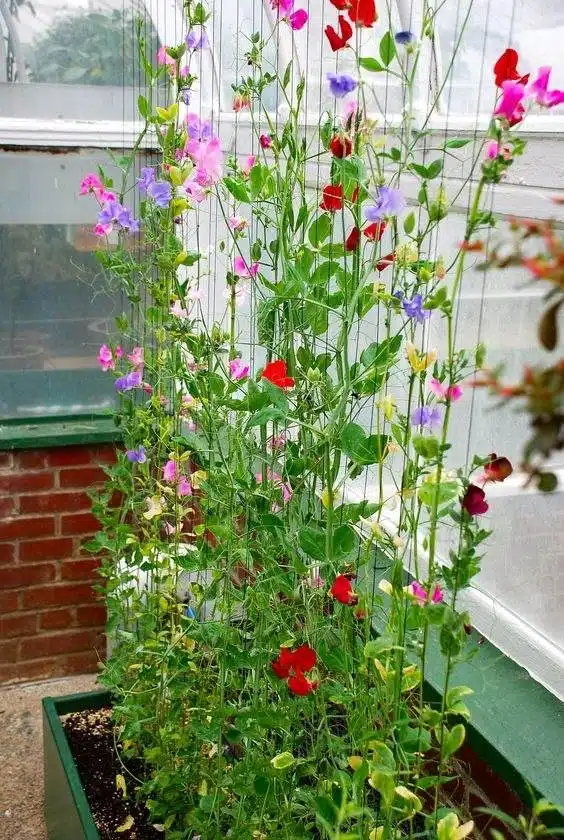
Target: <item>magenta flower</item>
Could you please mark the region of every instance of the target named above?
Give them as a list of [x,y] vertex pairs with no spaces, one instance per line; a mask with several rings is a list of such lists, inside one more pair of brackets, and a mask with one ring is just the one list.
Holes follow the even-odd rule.
[[509,80],[502,83],[502,95],[494,112],[494,116],[502,117],[506,119],[508,123],[513,124],[521,120],[523,109],[522,103],[526,93],[526,86],[517,81],[513,81]]
[[144,446],[140,446],[136,449],[126,451],[126,456],[129,462],[136,463],[145,463],[147,460],[145,448]]
[[404,209],[406,205],[405,199],[400,191],[387,186],[380,186],[375,204],[367,207],[365,210],[365,217],[368,221],[373,222],[379,221],[386,217],[395,216],[399,215]]
[[142,368],[144,364],[144,349],[141,347],[135,347],[132,351],[127,357],[133,366],[137,368]]
[[440,603],[444,601],[444,595],[440,586],[436,584],[429,600],[427,591],[418,581],[413,581],[409,587],[410,594],[414,597],[419,605],[423,606],[427,604],[430,599],[431,603],[436,604]]
[[237,358],[230,361],[229,365],[231,378],[237,381],[241,380],[248,377],[250,370],[250,365],[239,358]]
[[270,148],[272,145],[272,139],[269,135],[261,134],[259,138],[259,141],[261,148],[266,149]]
[[256,278],[259,270],[259,264],[255,262],[248,266],[242,256],[236,256],[233,262],[233,274],[238,277],[243,278]]
[[179,497],[192,496],[192,487],[188,479],[182,474],[178,480],[177,493]]
[[115,363],[111,349],[105,344],[102,344],[99,350],[97,359],[99,363],[101,368],[104,372],[115,369]]
[[308,20],[308,14],[306,10],[302,8],[303,9],[298,9],[287,17],[287,20],[292,30],[297,31],[301,30],[306,24]]
[[85,175],[80,184],[79,193],[80,196],[85,195],[91,192],[95,193],[104,190],[104,186],[99,177],[95,173],[90,173]]
[[564,103],[564,91],[555,89],[551,91],[548,90],[548,85],[551,72],[551,67],[541,67],[538,72],[537,79],[528,86],[527,90],[527,94],[533,96],[538,105],[549,108]]
[[114,384],[117,391],[122,392],[126,392],[142,386],[142,374],[139,370],[133,371],[123,376],[116,379]]
[[486,146],[486,158],[490,160],[496,159],[499,154],[500,146],[499,148],[499,143],[491,139]]
[[346,74],[327,73],[327,78],[331,93],[336,98],[342,98],[356,89],[358,85],[358,81]]
[[177,465],[174,460],[170,459],[166,463],[163,468],[163,481],[170,483],[176,482],[177,478]]
[[429,388],[439,398],[444,400],[448,399],[452,402],[456,402],[462,397],[463,391],[461,387],[457,385],[451,386],[450,387],[442,383],[437,379],[433,377],[430,382]]
[[424,429],[432,430],[435,428],[440,426],[442,421],[442,415],[440,409],[436,406],[423,406],[415,409],[411,415],[411,423],[415,426],[419,426]]

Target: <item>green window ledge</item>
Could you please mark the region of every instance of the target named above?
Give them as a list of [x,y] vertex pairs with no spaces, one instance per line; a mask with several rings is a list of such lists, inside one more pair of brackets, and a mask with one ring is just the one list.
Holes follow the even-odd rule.
[[121,435],[110,415],[78,415],[69,417],[8,420],[0,423],[0,451],[4,451],[91,444],[119,442]]

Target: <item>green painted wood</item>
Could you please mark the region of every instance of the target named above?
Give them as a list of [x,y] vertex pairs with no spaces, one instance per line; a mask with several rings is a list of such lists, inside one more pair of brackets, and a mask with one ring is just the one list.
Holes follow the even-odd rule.
[[116,426],[111,416],[103,415],[96,417],[88,416],[66,417],[54,419],[49,417],[36,420],[16,421],[5,421],[0,424],[0,451],[8,451],[86,444],[119,442],[121,438],[120,430]]
[[44,816],[49,840],[101,840],[95,824],[59,716],[74,712],[100,708],[110,703],[110,694],[105,691],[96,691],[57,698],[47,697],[43,699],[44,785]]

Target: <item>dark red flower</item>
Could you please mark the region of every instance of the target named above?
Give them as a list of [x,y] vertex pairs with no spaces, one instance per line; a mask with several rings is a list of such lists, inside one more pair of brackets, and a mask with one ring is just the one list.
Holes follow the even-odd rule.
[[357,604],[359,599],[357,595],[354,594],[352,584],[349,576],[342,575],[338,575],[335,579],[329,591],[331,596],[341,603],[346,605],[353,606]]
[[363,620],[367,618],[370,614],[368,610],[361,607],[359,607],[354,611],[354,615],[355,619],[360,620],[358,621]]
[[396,258],[394,251],[384,257],[376,263],[376,269],[380,272],[392,265]]
[[313,692],[317,687],[318,683],[309,681],[300,670],[297,670],[295,675],[291,676],[288,680],[288,689],[294,694],[301,696],[306,696]]
[[375,222],[369,225],[365,228],[363,232],[366,237],[371,241],[375,241],[376,242],[380,241],[385,231],[387,226],[387,222],[382,221],[380,222]]
[[376,9],[375,0],[350,0],[349,17],[357,26],[370,28],[377,21],[378,17]]
[[465,494],[461,501],[462,506],[470,516],[485,514],[488,510],[489,506],[485,499],[485,493],[483,489],[473,484],[469,484]]
[[263,370],[260,378],[266,379],[276,386],[284,389],[293,387],[296,384],[294,378],[287,376],[287,363],[283,360],[277,360],[267,364]]
[[329,212],[335,212],[342,209],[344,204],[343,195],[343,190],[341,185],[328,185],[323,190],[323,200],[320,204],[320,208]]
[[513,48],[507,48],[497,61],[494,66],[495,83],[497,87],[502,87],[503,82],[508,81],[518,81],[524,85],[528,83],[529,79],[529,73],[522,77],[517,69],[519,58],[518,53]]
[[360,238],[360,230],[356,225],[351,231],[346,240],[345,245],[345,251],[355,251],[358,246]]
[[347,137],[342,138],[338,134],[331,140],[330,149],[333,155],[338,158],[348,157],[352,152],[352,141]]
[[351,196],[350,200],[352,204],[356,203],[359,195],[359,187],[355,186],[351,195]]
[[513,470],[511,462],[505,457],[498,457],[494,452],[490,456],[490,462],[484,466],[485,481],[502,482],[512,474]]
[[317,662],[317,655],[315,651],[306,644],[302,645],[293,652],[293,664],[295,669],[300,671],[307,672],[313,669]]
[[350,5],[350,0],[330,0],[330,1],[335,8],[341,11],[344,10],[348,9]]
[[350,24],[343,15],[339,15],[338,22],[340,34],[336,31],[334,27],[330,25],[326,26],[325,33],[330,44],[331,49],[335,52],[348,46],[348,42],[352,38],[353,30]]
[[281,648],[277,659],[272,661],[271,666],[276,675],[281,679],[287,679],[291,674],[294,663],[294,653],[288,648]]

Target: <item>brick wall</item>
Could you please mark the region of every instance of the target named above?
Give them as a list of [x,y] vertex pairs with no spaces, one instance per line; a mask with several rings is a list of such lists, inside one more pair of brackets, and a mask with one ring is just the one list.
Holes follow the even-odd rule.
[[63,448],[0,453],[0,682],[37,679],[94,671],[105,650],[104,626],[105,612],[92,587],[99,561],[81,547],[99,528],[97,521],[90,512],[90,499],[85,491],[105,478],[100,465],[114,462],[114,445],[98,446],[71,446]]

